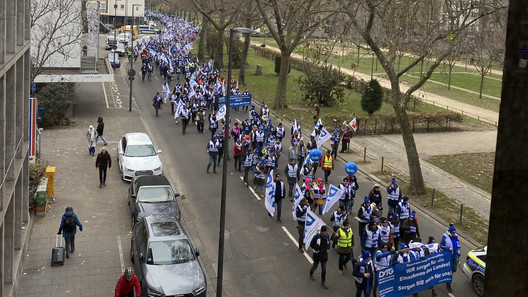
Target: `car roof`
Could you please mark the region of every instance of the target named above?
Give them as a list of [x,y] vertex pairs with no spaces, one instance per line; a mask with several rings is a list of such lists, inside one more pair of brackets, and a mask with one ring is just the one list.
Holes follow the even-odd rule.
[[139,186],[140,187],[145,186],[149,186],[166,185],[170,186],[170,182],[169,181],[165,176],[161,175],[142,175],[144,176],[140,176],[136,177],[135,184]]
[[177,218],[171,215],[163,214],[157,214],[155,215],[150,215],[143,218],[145,220],[146,226],[149,230],[149,239],[152,241],[164,240],[169,239],[188,239],[188,238],[179,222],[178,222]]
[[143,133],[136,132],[132,133],[128,133],[124,136],[127,138],[127,145],[134,145],[149,144],[153,144],[151,140],[148,135],[149,134]]

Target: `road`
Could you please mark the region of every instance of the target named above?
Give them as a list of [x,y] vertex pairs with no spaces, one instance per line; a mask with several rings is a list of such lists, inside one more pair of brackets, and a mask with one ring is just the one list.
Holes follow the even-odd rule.
[[[339,296],[349,295],[356,291],[350,268],[342,276],[337,274],[337,254],[335,250],[330,251],[330,257],[327,267],[327,284],[331,290],[325,291],[320,284],[320,270],[315,273],[316,281],[309,281],[308,274],[311,258],[297,251],[296,236],[296,225],[291,216],[291,203],[287,198],[283,204],[283,225],[268,217],[262,200],[258,199],[241,181],[241,173],[234,172],[231,161],[228,168],[224,271],[224,280],[223,284],[224,296],[315,296],[325,293],[329,293]],[[160,116],[156,117],[150,101],[157,91],[161,92],[162,82],[156,71],[151,81],[142,82],[139,75],[134,82],[133,110],[138,111],[143,123],[159,149],[163,149],[162,158],[165,173],[184,197],[179,201],[183,211],[182,220],[186,229],[201,252],[201,259],[208,278],[208,296],[213,296],[216,288],[216,277],[218,246],[219,216],[221,185],[221,170],[216,174],[206,174],[205,170],[208,160],[205,150],[210,133],[198,134],[195,126],[189,126],[186,135],[181,135],[181,124],[175,125],[167,105],[160,112]],[[425,240],[432,234],[439,242],[444,231],[444,227],[423,213],[417,212],[422,236]],[[466,278],[460,271],[454,275],[453,288],[456,296],[475,296]],[[373,185],[367,176],[359,175],[360,188],[356,197],[360,198],[366,195]],[[344,163],[337,162],[335,170],[330,177],[330,182],[337,185],[344,176]],[[123,76],[115,75],[120,96],[129,93]],[[243,121],[246,116],[245,112],[232,112],[233,122],[237,120]],[[463,239],[462,260],[472,246]],[[359,255],[359,238],[356,233],[354,255]],[[447,292],[443,286],[438,290],[441,295],[447,296]],[[283,157],[278,168],[282,171],[286,163]],[[357,223],[352,219],[352,231],[357,232]],[[127,100],[122,104],[122,108],[128,108]],[[329,224],[329,215],[325,215],[324,220]],[[136,69],[139,73],[139,63],[134,63]],[[122,67],[129,67],[129,63],[124,62]],[[320,169],[316,177],[323,176]],[[133,132],[135,128],[131,127],[128,132]],[[117,72],[123,75],[123,68]],[[357,211],[358,203],[352,210]],[[128,250],[129,246],[124,246],[124,251]],[[282,146],[287,147],[285,139]]]

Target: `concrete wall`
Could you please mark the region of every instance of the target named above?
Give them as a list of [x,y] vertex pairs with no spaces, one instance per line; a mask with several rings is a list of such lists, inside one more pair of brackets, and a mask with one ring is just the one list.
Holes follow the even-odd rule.
[[28,151],[29,139],[28,135],[31,56],[30,51],[30,0],[0,0],[0,296],[16,296],[18,289],[18,281],[22,274],[30,228],[28,181]]

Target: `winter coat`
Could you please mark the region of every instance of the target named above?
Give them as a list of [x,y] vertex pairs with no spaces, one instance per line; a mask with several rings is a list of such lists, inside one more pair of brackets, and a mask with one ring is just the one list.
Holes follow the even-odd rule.
[[73,231],[68,231],[64,230],[64,226],[66,217],[72,216],[74,217],[76,226],[79,226],[79,230],[82,231],[83,227],[76,215],[73,211],[66,211],[62,217],[61,222],[61,224],[59,229],[59,233],[61,233],[62,231],[63,237],[74,237],[76,233],[77,229],[76,227]]

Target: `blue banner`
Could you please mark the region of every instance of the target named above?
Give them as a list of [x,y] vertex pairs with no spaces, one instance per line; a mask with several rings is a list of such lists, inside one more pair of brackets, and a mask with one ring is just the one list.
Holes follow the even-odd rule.
[[451,254],[448,250],[431,255],[425,259],[396,265],[382,270],[378,272],[379,282],[379,289],[380,297],[395,297],[408,296],[428,289],[436,285],[452,281]]
[[[251,94],[235,94],[230,96],[230,107],[233,108],[247,106],[251,106],[252,96]],[[227,97],[223,96],[219,98],[219,105],[225,105],[226,98]]]

